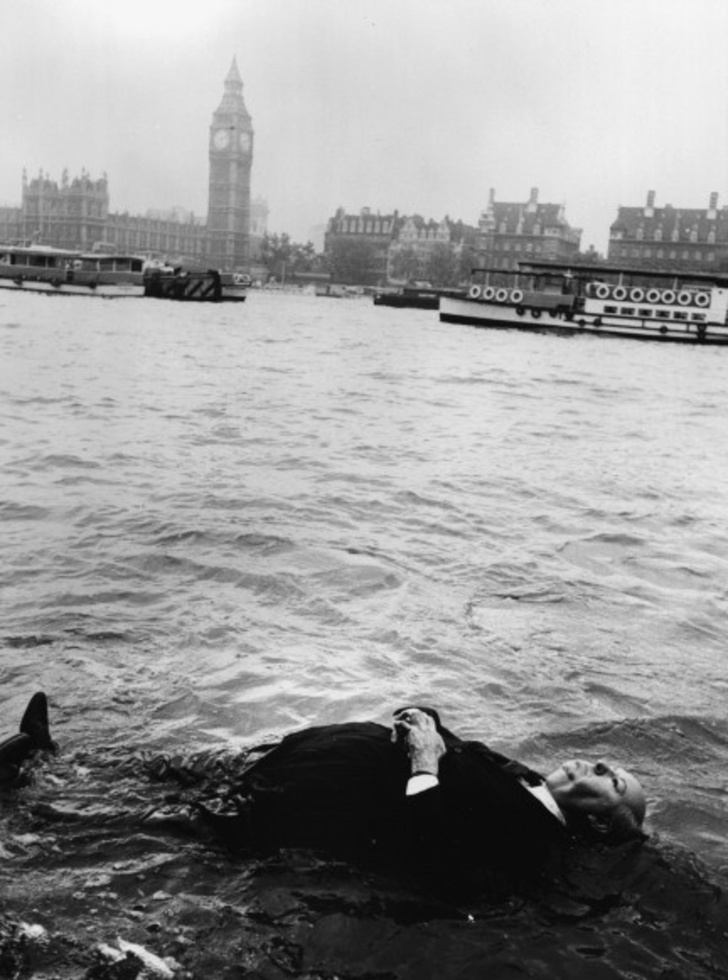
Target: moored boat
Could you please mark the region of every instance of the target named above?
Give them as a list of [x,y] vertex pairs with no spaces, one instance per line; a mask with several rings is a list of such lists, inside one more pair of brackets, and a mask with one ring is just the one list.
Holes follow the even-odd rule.
[[144,294],[143,273],[144,259],[138,256],[114,254],[88,253],[38,245],[23,246],[11,245],[0,245],[0,288],[52,294],[98,296],[106,298],[127,297],[140,297]]
[[250,277],[244,274],[224,272],[213,269],[198,271],[179,269],[151,268],[146,271],[144,279],[144,295],[149,297],[191,302],[243,302],[247,297],[247,292],[250,285]]
[[498,270],[473,270],[480,278],[463,298],[442,297],[440,304],[440,321],[498,329],[508,328],[565,334],[590,334],[672,342],[728,345],[728,278],[704,273],[664,272],[607,266],[560,265],[548,263],[521,263],[517,272]]
[[374,296],[374,305],[378,305],[399,308],[438,309],[441,296],[457,296],[462,295],[460,291],[441,289],[430,287],[407,286],[393,291],[383,291]]

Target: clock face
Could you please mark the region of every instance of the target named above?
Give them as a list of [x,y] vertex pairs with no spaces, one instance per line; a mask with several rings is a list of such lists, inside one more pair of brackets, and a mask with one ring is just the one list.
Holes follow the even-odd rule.
[[229,132],[225,129],[220,129],[215,132],[213,136],[213,143],[216,149],[223,149],[229,144]]
[[243,152],[249,152],[251,147],[251,138],[250,134],[245,132],[240,134],[239,141],[240,147]]

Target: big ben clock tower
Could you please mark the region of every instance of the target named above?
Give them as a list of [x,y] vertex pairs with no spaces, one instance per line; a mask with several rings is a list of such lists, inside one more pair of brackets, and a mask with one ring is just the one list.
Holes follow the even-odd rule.
[[214,113],[210,130],[209,155],[209,186],[207,226],[210,264],[219,268],[248,270],[250,259],[250,182],[253,146],[253,132],[251,118],[245,106],[242,93],[244,87],[234,58],[225,82],[225,89],[222,100]]

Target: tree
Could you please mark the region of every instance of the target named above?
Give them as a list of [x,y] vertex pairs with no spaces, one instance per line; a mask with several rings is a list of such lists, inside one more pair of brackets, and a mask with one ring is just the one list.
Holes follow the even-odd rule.
[[378,271],[376,266],[377,254],[374,245],[369,241],[339,239],[334,241],[329,252],[328,258],[332,279],[337,282],[346,283],[368,283],[377,278]]
[[420,271],[420,259],[416,250],[411,246],[395,246],[390,253],[389,275],[393,279],[409,281],[422,278]]
[[263,237],[260,248],[260,260],[266,267],[270,277],[285,278],[287,266],[290,262],[294,250],[288,234],[284,233],[280,235],[266,233]]
[[461,265],[459,253],[450,246],[444,243],[435,245],[428,257],[425,264],[425,278],[435,286],[453,287],[458,285],[461,280]]
[[459,273],[458,284],[469,283],[471,279],[473,269],[479,262],[476,251],[473,245],[469,244],[463,244],[459,256]]
[[292,242],[287,232],[280,235],[274,234],[265,234],[262,240],[260,250],[260,261],[266,266],[269,276],[281,280],[293,278],[296,274],[320,270],[322,263],[322,256],[317,254],[313,243],[309,241],[305,244]]

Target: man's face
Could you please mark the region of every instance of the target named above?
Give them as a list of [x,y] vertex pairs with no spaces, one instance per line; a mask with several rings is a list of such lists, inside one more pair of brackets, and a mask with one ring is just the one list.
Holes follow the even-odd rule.
[[565,811],[578,811],[599,816],[610,812],[621,803],[628,805],[634,812],[644,809],[644,794],[637,780],[628,771],[621,768],[613,768],[603,761],[592,763],[578,759],[566,762],[547,777],[546,784],[560,808]]

